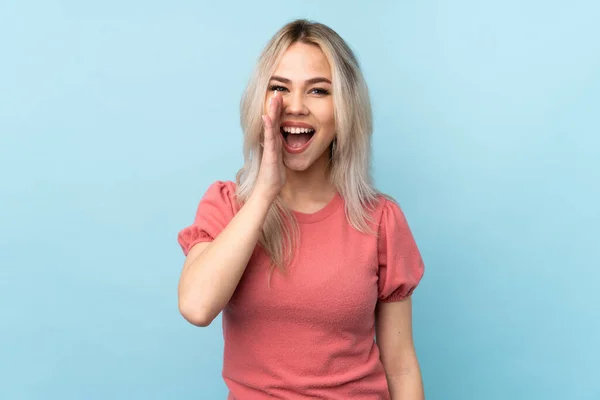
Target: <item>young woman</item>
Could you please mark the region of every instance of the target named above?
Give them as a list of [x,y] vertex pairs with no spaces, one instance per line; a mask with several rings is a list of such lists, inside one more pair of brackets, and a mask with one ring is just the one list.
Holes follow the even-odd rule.
[[179,285],[179,309],[184,318],[196,326],[207,326],[222,311],[224,342],[223,378],[229,389],[229,399],[247,400],[272,398],[289,399],[423,400],[421,375],[412,339],[411,295],[424,273],[423,261],[400,206],[372,186],[369,169],[372,120],[368,91],[355,56],[344,40],[326,25],[300,20],[287,24],[270,40],[260,57],[241,104],[245,162],[235,181],[214,181],[199,203],[193,224],[179,231],[178,241],[186,257]]

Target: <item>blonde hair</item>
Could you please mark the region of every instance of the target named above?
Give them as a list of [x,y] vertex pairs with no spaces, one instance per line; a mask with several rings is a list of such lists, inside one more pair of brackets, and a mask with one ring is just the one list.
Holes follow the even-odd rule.
[[[297,42],[318,46],[326,56],[332,69],[332,89],[337,146],[332,153],[327,175],[345,201],[345,213],[350,224],[356,229],[365,233],[376,234],[371,228],[368,210],[374,206],[379,193],[372,185],[370,169],[372,125],[372,114],[368,90],[357,59],[348,45],[335,31],[323,24],[301,19],[286,24],[272,37],[263,50],[241,100],[241,124],[244,135],[244,164],[237,174],[237,198],[241,205],[249,198],[257,180],[263,149],[260,143],[264,129],[261,118],[268,83],[283,54],[289,46]],[[271,206],[263,226],[259,242],[272,260],[271,268],[278,267],[283,271],[292,258],[299,239],[298,228],[294,215],[279,196]]]

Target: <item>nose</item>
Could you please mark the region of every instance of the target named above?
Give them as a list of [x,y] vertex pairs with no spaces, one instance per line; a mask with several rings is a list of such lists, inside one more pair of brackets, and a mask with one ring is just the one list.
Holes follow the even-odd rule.
[[298,115],[308,115],[308,109],[304,102],[304,98],[303,94],[299,91],[295,92],[284,98],[284,109],[287,114]]

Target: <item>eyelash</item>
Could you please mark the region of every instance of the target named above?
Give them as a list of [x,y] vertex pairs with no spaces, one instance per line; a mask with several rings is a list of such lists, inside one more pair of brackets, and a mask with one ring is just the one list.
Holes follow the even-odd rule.
[[[315,94],[321,95],[327,95],[331,93],[326,89],[320,88],[313,88],[312,90],[320,91],[319,92]],[[288,89],[284,87],[279,85],[272,85],[268,88],[272,91],[278,90],[281,89],[286,90]]]

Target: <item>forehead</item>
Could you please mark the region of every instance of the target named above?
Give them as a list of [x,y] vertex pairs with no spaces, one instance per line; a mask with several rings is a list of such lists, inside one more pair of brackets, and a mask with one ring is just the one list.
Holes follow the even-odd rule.
[[274,74],[285,77],[292,80],[303,80],[312,78],[317,76],[331,79],[331,70],[330,65],[325,55],[319,47],[315,45],[306,44],[297,42],[291,45],[284,53],[281,60],[276,69]]

